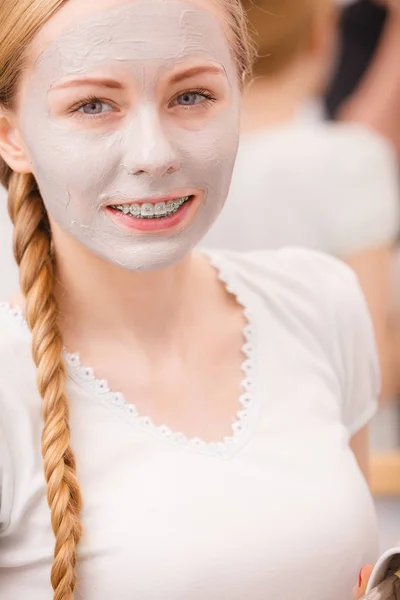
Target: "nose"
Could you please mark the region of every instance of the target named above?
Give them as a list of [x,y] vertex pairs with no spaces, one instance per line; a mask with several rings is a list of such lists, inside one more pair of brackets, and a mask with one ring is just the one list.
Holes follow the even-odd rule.
[[164,128],[157,110],[149,106],[142,106],[136,113],[127,133],[126,156],[125,163],[126,167],[131,175],[139,176],[148,175],[154,177],[161,177],[179,170],[179,164],[178,155],[170,140]]

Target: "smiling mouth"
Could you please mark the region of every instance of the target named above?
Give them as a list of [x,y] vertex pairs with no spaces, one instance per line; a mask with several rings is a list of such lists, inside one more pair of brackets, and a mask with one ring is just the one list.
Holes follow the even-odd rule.
[[170,216],[176,213],[179,209],[193,198],[193,195],[186,196],[166,201],[166,202],[163,201],[154,203],[150,202],[139,203],[110,205],[109,208],[115,211],[117,211],[127,216],[130,216],[137,219],[162,219]]

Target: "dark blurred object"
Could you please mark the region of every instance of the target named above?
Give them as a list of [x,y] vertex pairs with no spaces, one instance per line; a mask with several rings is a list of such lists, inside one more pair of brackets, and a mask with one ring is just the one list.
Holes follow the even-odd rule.
[[344,100],[354,91],[369,65],[376,49],[387,18],[387,9],[369,0],[360,0],[344,8],[340,21],[339,55],[336,70],[326,96],[326,108],[328,116],[333,120],[336,116],[338,109]]

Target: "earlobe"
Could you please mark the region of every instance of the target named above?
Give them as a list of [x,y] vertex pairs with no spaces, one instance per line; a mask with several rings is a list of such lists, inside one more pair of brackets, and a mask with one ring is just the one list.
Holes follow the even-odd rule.
[[12,122],[12,120],[4,110],[0,109],[0,155],[12,170],[19,173],[32,173],[32,168],[30,160],[26,150],[24,147],[19,131]]

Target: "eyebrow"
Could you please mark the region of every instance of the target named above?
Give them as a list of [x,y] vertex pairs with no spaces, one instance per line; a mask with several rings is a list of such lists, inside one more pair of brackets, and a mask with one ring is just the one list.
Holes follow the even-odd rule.
[[174,84],[182,81],[188,78],[206,73],[209,73],[219,75],[225,75],[225,72],[223,68],[216,65],[205,65],[201,66],[195,66],[187,69],[174,75],[170,79],[170,83]]
[[[78,87],[88,85],[97,85],[111,89],[123,89],[123,85],[117,81],[109,78],[83,77],[77,79],[69,80],[52,85],[49,91],[71,87]],[[207,73],[219,75],[224,75],[225,73],[224,69],[216,65],[204,65],[200,66],[196,66],[188,68],[172,76],[170,80],[170,84],[175,84],[191,77]]]
[[85,78],[81,78],[58,83],[51,86],[50,91],[56,89],[62,89],[70,87],[76,87],[88,85],[97,85],[111,89],[121,89],[123,88],[122,84],[113,79],[103,78],[83,77]]

